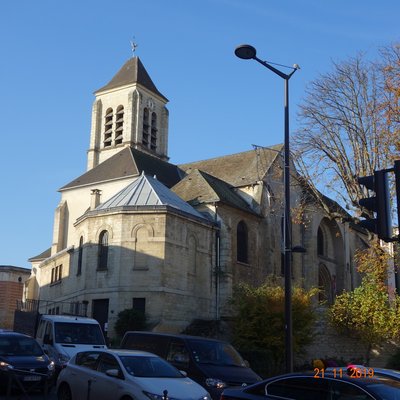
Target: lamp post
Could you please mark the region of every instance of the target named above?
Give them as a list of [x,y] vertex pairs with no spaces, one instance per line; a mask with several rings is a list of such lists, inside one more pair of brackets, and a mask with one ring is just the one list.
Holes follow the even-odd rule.
[[292,331],[292,297],[291,278],[292,274],[291,261],[291,252],[296,250],[292,249],[291,230],[290,199],[290,162],[289,157],[290,153],[289,138],[289,80],[299,67],[296,63],[293,67],[290,67],[293,70],[288,74],[286,74],[276,68],[269,63],[260,59],[256,55],[256,49],[250,45],[245,44],[238,46],[235,50],[235,55],[242,59],[254,59],[265,67],[284,79],[284,225],[284,230],[283,234],[284,244],[284,269],[285,303],[285,360],[286,372],[293,372],[293,354]]

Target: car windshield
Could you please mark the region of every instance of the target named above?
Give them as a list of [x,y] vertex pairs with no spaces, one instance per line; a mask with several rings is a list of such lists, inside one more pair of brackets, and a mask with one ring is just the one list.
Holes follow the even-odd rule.
[[55,340],[57,343],[68,344],[77,344],[100,345],[105,345],[104,339],[98,324],[79,323],[57,322],[55,324]]
[[39,344],[33,339],[28,337],[18,336],[3,336],[3,334],[0,338],[0,356],[32,356],[39,357],[43,355],[43,352]]
[[120,356],[120,359],[125,368],[130,375],[138,377],[153,378],[183,378],[184,376],[175,368],[167,362],[159,357],[149,356],[139,356],[130,355],[126,356]]
[[246,365],[243,359],[240,355],[231,345],[227,343],[202,340],[190,340],[189,344],[195,361],[201,364],[208,364],[230,366],[245,367]]
[[392,400],[400,400],[400,381],[396,380],[396,379],[380,377],[379,379],[375,379],[367,380],[367,385],[369,390],[373,393],[379,396],[383,399]]

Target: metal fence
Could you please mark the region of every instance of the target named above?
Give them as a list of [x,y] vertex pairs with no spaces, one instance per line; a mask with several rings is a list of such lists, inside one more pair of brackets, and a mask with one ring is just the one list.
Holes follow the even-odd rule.
[[80,316],[87,317],[88,303],[84,301],[80,302],[79,301],[73,302],[66,302],[28,299],[24,301],[18,300],[17,301],[16,311],[20,311],[31,312],[36,312],[42,314],[58,314]]

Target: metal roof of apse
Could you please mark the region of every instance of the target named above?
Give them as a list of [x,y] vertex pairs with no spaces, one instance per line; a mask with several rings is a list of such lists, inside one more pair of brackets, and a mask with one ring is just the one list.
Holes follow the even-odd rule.
[[108,90],[123,86],[135,84],[139,84],[163,98],[165,101],[169,101],[166,97],[161,94],[151,79],[149,75],[138,57],[133,57],[127,61],[112,79],[109,83],[96,91],[95,90],[95,94]]
[[103,211],[123,207],[144,207],[169,206],[185,213],[204,220],[204,216],[183,200],[155,178],[147,175],[143,173],[140,177],[106,201],[98,206],[94,211]]

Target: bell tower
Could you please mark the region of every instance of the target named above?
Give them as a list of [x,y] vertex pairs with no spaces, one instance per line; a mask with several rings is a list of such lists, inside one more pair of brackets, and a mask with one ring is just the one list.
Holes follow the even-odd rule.
[[165,161],[168,161],[168,110],[166,106],[168,99],[160,93],[151,79],[139,58],[135,56],[128,60],[108,84],[95,92],[95,98],[92,109],[92,119],[90,141],[90,146],[88,152],[87,170],[91,169],[126,147],[132,147],[157,157]]

